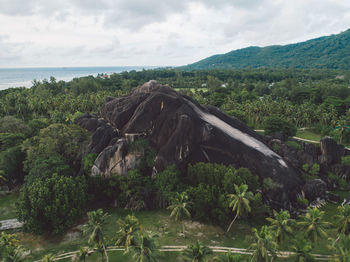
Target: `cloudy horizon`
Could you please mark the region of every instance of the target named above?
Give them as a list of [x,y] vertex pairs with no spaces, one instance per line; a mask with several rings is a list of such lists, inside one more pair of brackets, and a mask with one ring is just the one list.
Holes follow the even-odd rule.
[[219,54],[250,46],[261,46],[290,44],[326,35],[337,34],[350,28],[350,1],[322,0],[294,1],[272,0],[219,0],[215,1],[205,0],[165,0],[161,1],[147,0],[134,1],[118,0],[104,0],[100,1],[86,0],[64,0],[58,1],[32,0],[0,0],[0,68],[27,67],[107,66],[176,66],[189,64],[215,54]]

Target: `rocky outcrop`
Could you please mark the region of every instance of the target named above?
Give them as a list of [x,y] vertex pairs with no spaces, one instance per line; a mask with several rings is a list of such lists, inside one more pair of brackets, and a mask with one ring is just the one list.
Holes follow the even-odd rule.
[[301,142],[294,140],[293,142],[297,145],[299,145],[299,148],[294,147],[278,139],[272,138],[268,141],[268,145],[273,149],[281,156],[290,164],[299,169],[305,164],[313,165],[313,164],[318,162],[318,158],[321,153],[319,148],[312,144]]
[[341,163],[341,158],[344,154],[344,146],[340,145],[337,144],[331,137],[327,136],[321,139],[321,150],[322,154],[319,158],[319,162],[322,164],[330,165],[337,164]]
[[308,181],[303,187],[303,191],[305,195],[305,196],[309,201],[313,201],[319,198],[325,198],[327,189],[327,185],[323,180],[319,179],[315,179]]
[[156,156],[153,169],[154,175],[172,164],[176,164],[180,170],[185,171],[189,163],[204,162],[214,162],[248,168],[262,180],[270,177],[278,186],[275,191],[271,193],[268,201],[276,208],[291,209],[292,202],[296,200],[296,194],[301,191],[302,183],[298,171],[290,165],[264,143],[261,136],[242,122],[225,114],[217,108],[212,106],[202,106],[189,97],[180,94],[168,86],[160,84],[155,81],[151,81],[133,90],[129,95],[118,98],[110,98],[101,109],[99,116],[86,115],[78,119],[77,123],[86,128],[92,133],[92,139],[90,145],[90,150],[99,153],[92,170],[92,174],[106,176],[114,173],[125,175],[127,171],[136,167],[143,153],[129,152],[130,142],[137,137],[141,137],[147,140],[151,148],[156,152]]
[[89,146],[89,152],[91,153],[95,153],[99,154],[103,149],[107,147],[114,138],[118,136],[118,135],[114,130],[111,125],[110,125],[105,121],[103,119],[96,117],[98,116],[87,114],[85,114],[77,120],[77,124],[89,131],[89,132],[93,134]]

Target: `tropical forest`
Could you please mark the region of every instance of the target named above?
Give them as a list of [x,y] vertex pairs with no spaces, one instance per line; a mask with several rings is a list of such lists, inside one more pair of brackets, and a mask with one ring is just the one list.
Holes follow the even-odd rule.
[[33,80],[31,87],[10,88],[0,91],[0,218],[1,222],[0,253],[2,261],[229,261],[252,261],[257,262],[280,261],[323,261],[348,262],[350,258],[350,92],[350,72],[344,69],[331,69],[263,68],[219,69],[163,68],[81,77],[68,81],[57,80],[53,77],[41,81]]

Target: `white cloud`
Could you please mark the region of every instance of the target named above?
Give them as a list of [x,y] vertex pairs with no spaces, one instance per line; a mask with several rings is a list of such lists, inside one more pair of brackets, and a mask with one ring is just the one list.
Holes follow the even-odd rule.
[[55,0],[51,1],[43,0],[0,0],[0,66],[69,66],[92,65],[178,65],[187,64],[217,53],[222,53],[252,45],[259,46],[290,43],[339,32],[350,28],[350,1],[326,0],[295,0],[291,1],[279,0],[165,0],[161,1],[149,0]]
[[19,44],[14,43],[10,43],[8,42],[9,38],[7,35],[0,35],[0,66],[5,66],[14,65],[19,62],[20,62],[21,57],[21,53],[23,49],[23,48],[24,47]]

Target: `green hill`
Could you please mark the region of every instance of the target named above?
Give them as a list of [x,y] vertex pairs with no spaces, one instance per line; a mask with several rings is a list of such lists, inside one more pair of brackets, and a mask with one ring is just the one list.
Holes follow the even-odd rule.
[[215,55],[183,67],[185,69],[200,69],[223,68],[245,68],[249,67],[256,68],[266,67],[271,68],[317,68],[340,69],[350,69],[350,28],[348,30],[339,34],[317,38],[303,42],[281,46],[277,45],[265,47],[256,47],[254,46],[232,51],[228,53],[219,55]]

